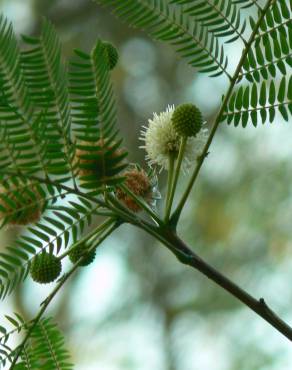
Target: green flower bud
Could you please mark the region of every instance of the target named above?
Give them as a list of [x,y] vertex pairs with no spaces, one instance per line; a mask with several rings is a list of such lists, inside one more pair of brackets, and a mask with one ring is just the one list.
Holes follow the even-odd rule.
[[182,104],[175,109],[172,116],[172,124],[176,132],[181,136],[189,137],[196,136],[201,129],[203,122],[202,115],[200,111],[195,105],[191,104]]
[[87,247],[83,244],[84,245],[81,244],[71,250],[68,255],[70,260],[73,264],[77,262],[81,257],[83,257],[79,264],[79,266],[86,266],[93,262],[94,258],[95,260],[96,251],[95,249],[89,252],[87,251]]
[[105,47],[108,58],[109,66],[110,70],[114,69],[114,68],[117,64],[119,57],[117,50],[111,43],[107,42],[103,42],[103,44]]
[[36,255],[33,259],[31,263],[30,269],[30,273],[33,280],[39,283],[44,284],[52,282],[60,275],[62,268],[61,261],[54,255],[45,251],[40,254]]

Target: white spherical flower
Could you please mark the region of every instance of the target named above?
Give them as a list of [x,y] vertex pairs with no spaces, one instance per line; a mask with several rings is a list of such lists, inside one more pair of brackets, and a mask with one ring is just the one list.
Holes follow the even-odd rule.
[[[147,154],[146,157],[150,165],[157,165],[161,167],[161,169],[168,169],[169,165],[169,155],[178,155],[181,138],[174,130],[171,119],[175,109],[174,105],[167,107],[166,111],[159,114],[155,113],[153,114],[153,118],[148,120],[148,126],[143,126],[140,139],[145,143],[140,147],[145,149]],[[201,153],[206,142],[208,130],[203,127],[196,136],[187,139],[182,168],[185,173]]]

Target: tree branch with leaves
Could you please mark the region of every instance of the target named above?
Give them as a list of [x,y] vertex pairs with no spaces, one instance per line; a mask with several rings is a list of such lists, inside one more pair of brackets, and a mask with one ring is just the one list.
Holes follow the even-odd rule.
[[[1,226],[25,225],[27,230],[0,254],[0,296],[3,300],[29,275],[38,283],[58,282],[41,306],[37,316],[26,323],[20,316],[6,316],[16,329],[9,332],[4,326],[0,327],[1,364],[10,363],[10,369],[39,369],[40,364],[46,364],[46,368],[71,369],[61,334],[50,319],[44,318],[47,307],[73,273],[94,261],[96,248],[122,224],[127,223],[145,231],[171,251],[180,262],[200,272],[252,310],[290,340],[292,340],[292,328],[273,312],[263,298],[255,298],[199,257],[177,234],[181,214],[210,150],[214,137],[223,122],[246,126],[251,122],[254,126],[269,119],[272,124],[277,112],[287,121],[292,112],[292,78],[287,72],[291,66],[291,6],[284,0],[267,0],[263,7],[251,0],[224,0],[200,2],[193,0],[130,0],[122,3],[117,0],[96,0],[102,5],[110,8],[113,13],[133,27],[142,29],[155,39],[172,45],[180,57],[198,71],[213,77],[224,75],[230,82],[210,132],[198,107],[192,103],[184,103],[176,107],[171,105],[163,112],[154,114],[142,131],[141,138],[149,165],[145,170],[137,163],[128,163],[126,150],[117,127],[117,112],[110,72],[118,63],[118,51],[109,43],[99,39],[90,54],[75,49],[75,55],[68,65],[63,61],[59,39],[52,25],[45,20],[39,37],[23,36],[24,50],[20,49],[11,26],[3,16],[0,20],[0,205]],[[229,66],[224,44],[238,41],[242,44],[241,56],[233,72]],[[159,170],[168,171],[167,191],[162,200],[158,188]],[[178,184],[182,175],[188,177],[188,183],[178,202],[174,202]],[[7,344],[10,336],[20,332],[25,333],[22,341],[14,350]],[[257,17],[242,18],[246,7],[256,7]],[[93,223],[94,216],[100,216],[104,221],[87,233],[87,227]],[[73,266],[62,274],[62,261],[69,257]],[[164,203],[163,214],[158,213],[156,202]]]

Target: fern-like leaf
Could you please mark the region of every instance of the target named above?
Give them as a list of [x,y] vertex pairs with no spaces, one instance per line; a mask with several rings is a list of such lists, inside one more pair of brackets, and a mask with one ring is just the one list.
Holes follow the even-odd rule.
[[[0,368],[5,367],[7,363],[12,361],[14,352],[12,348],[11,348],[9,344],[11,340],[14,335],[26,330],[28,325],[20,315],[16,313],[13,315],[5,315],[6,320],[10,323],[11,329],[7,330],[4,326],[0,326]],[[21,369],[20,365],[18,369]],[[27,368],[22,367],[23,369]]]
[[228,37],[227,43],[231,43],[239,38],[245,43],[247,43],[243,36],[246,26],[246,20],[242,21],[242,17],[240,11],[237,6],[228,0],[207,0],[203,1],[191,0],[172,0],[171,3],[183,6],[188,6],[183,9],[183,13],[188,14],[193,17],[195,21],[200,23],[203,27],[207,27],[209,32],[214,33],[215,37],[223,38]]
[[70,244],[78,241],[86,226],[90,225],[94,216],[99,214],[97,206],[92,204],[81,197],[76,201],[72,201],[57,208],[56,210],[52,209],[52,213],[43,217],[43,220],[39,222],[35,225],[27,228],[27,232],[19,237],[11,246],[7,246],[4,252],[0,253],[0,298],[3,299],[14,290],[16,286],[26,278],[29,272],[31,258],[40,253],[44,250],[49,249],[57,254],[63,249],[67,248]]
[[[290,16],[291,12],[285,2],[285,0],[280,0],[276,3],[267,11],[266,16],[260,24],[260,32],[255,39],[254,46],[250,49],[243,66],[243,70],[240,75],[240,78],[244,77],[251,82],[255,81],[258,82],[262,79],[275,78],[277,72],[283,75],[287,75],[287,70],[291,69],[292,63],[292,21]],[[253,24],[251,20],[251,25],[253,28]]]
[[127,154],[126,151],[120,149],[121,140],[117,139],[118,131],[116,127],[116,109],[113,91],[110,79],[109,68],[107,56],[102,42],[98,41],[95,47],[90,55],[78,50],[75,51],[77,60],[71,63],[70,78],[71,84],[70,89],[74,106],[74,118],[73,122],[76,139],[76,148],[79,155],[79,164],[82,174],[82,186],[91,190],[91,194],[99,193],[109,187],[116,185],[121,182],[123,178],[118,174],[128,165],[123,161]]
[[21,56],[17,41],[11,26],[1,15],[0,20],[0,136],[2,140],[0,145],[1,153],[0,166],[7,165],[12,165],[19,168],[24,167],[36,171],[43,167],[40,143],[38,139],[37,129],[40,123],[40,116],[34,116],[34,110],[33,103],[30,96],[25,79],[24,72],[21,65]]
[[68,352],[65,348],[65,344],[63,336],[56,325],[53,322],[51,318],[43,318],[34,326],[34,321],[26,322],[24,320],[18,313],[13,316],[6,316],[6,318],[12,326],[12,330],[8,331],[5,327],[0,327],[1,334],[0,339],[0,366],[4,366],[8,363],[11,363],[15,355],[18,351],[19,347],[12,349],[7,344],[16,334],[25,333],[33,326],[30,338],[21,350],[20,359],[14,368],[18,370],[71,370],[73,367],[69,360],[70,360],[70,356]]
[[61,46],[55,30],[49,22],[44,21],[40,38],[34,38],[23,36],[24,41],[29,48],[21,53],[21,64],[24,71],[26,81],[31,99],[34,105],[34,110],[43,112],[43,116],[42,120],[46,129],[43,133],[42,137],[47,143],[46,155],[51,159],[50,168],[58,169],[58,173],[65,175],[69,172],[69,165],[71,178],[74,174],[73,167],[73,152],[71,140],[71,111],[68,88],[67,77],[67,72],[62,60],[61,53]]
[[[229,123],[233,122],[237,126],[240,122],[244,128],[250,120],[255,127],[260,122],[265,123],[268,119],[271,123],[274,121],[276,113],[279,112],[284,120],[288,121],[289,117],[292,113],[292,78],[290,72],[292,64],[292,33],[291,24],[292,4],[289,5],[285,0],[280,0],[273,3],[266,13],[259,25],[259,29],[253,43],[250,48],[244,61],[242,69],[237,80],[238,88],[231,96],[222,119]],[[250,25],[254,30],[255,24],[252,18],[250,18]]]
[[292,75],[289,80],[284,76],[276,87],[273,79],[269,84],[264,81],[259,85],[255,82],[250,86],[241,87],[234,93],[229,101],[226,114],[223,116],[223,120],[227,119],[228,123],[234,122],[236,127],[241,121],[242,126],[245,127],[250,119],[255,127],[260,120],[264,124],[267,119],[272,123],[274,120],[276,112],[279,111],[284,120],[288,121],[289,115],[290,113],[292,116]]
[[200,27],[200,24],[193,21],[178,8],[171,9],[165,0],[130,0],[123,2],[116,0],[95,0],[102,5],[107,6],[113,9],[113,13],[133,27],[143,29],[153,38],[160,41],[167,42],[174,46],[176,50],[181,57],[186,58],[191,66],[195,67],[201,72],[207,73],[213,76],[224,74],[228,76],[227,67],[228,61],[224,54],[223,46],[219,42],[213,35],[209,33],[207,27]]
[[64,346],[65,342],[63,336],[57,327],[50,318],[40,320],[40,321],[33,330],[30,343],[26,347],[26,351],[29,355],[30,359],[30,365],[33,364],[32,370],[50,370],[54,369],[59,370],[69,370],[73,369],[72,364],[69,362],[70,356]]
[[[31,258],[47,249],[56,254],[78,240],[95,215],[102,215],[98,200],[92,202],[83,196],[79,186],[96,195],[114,186],[123,180],[120,174],[127,164],[123,161],[127,153],[120,149],[121,140],[117,138],[118,132],[116,126],[116,110],[111,82],[107,56],[103,43],[98,41],[91,55],[78,51],[76,53],[78,60],[72,63],[70,70],[70,92],[68,71],[62,60],[60,43],[53,26],[44,20],[40,37],[23,37],[26,50],[20,51],[11,27],[4,18],[0,18],[0,116],[0,206],[1,226],[8,224],[27,225],[26,231],[0,254],[0,295],[2,299],[27,277]],[[94,170],[89,181],[83,178],[78,171],[79,164],[75,154],[81,149],[86,152],[84,162],[93,163]],[[62,199],[62,206],[57,202]]]

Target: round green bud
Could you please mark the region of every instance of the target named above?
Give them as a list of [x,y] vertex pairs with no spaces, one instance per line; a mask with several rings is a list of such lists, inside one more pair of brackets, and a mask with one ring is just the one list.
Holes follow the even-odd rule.
[[110,70],[114,69],[114,68],[117,64],[119,57],[119,55],[116,48],[110,43],[108,42],[103,42],[104,47],[105,45],[106,53],[108,57],[109,66]]
[[30,273],[33,280],[39,283],[44,284],[53,282],[60,275],[62,268],[61,261],[54,255],[50,253],[44,251],[40,254],[36,255],[33,259],[31,263],[30,269]]
[[175,109],[172,116],[172,123],[174,128],[177,133],[181,136],[189,137],[194,136],[200,131],[203,123],[202,115],[200,111],[195,105],[191,104],[182,104]]
[[96,251],[95,249],[91,251],[89,251],[88,253],[87,248],[84,244],[80,244],[71,250],[68,255],[70,260],[73,264],[77,262],[81,257],[83,257],[81,261],[79,262],[79,266],[86,266],[93,262],[94,258],[95,260]]

